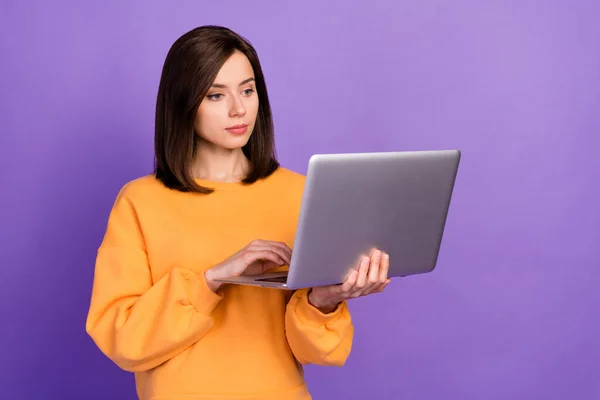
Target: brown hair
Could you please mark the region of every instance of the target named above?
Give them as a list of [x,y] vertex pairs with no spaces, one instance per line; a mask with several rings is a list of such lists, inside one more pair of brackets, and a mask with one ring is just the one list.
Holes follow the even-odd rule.
[[195,156],[196,135],[194,126],[197,110],[225,61],[236,51],[243,53],[252,65],[259,102],[258,114],[254,130],[248,142],[242,149],[250,164],[249,172],[242,182],[248,184],[253,183],[272,174],[279,166],[275,152],[273,120],[264,77],[257,53],[251,44],[239,35],[227,28],[218,26],[202,26],[187,32],[174,42],[166,57],[161,76],[156,105],[155,126],[155,175],[166,187],[185,192],[212,193],[212,189],[198,185],[191,174],[191,166]]

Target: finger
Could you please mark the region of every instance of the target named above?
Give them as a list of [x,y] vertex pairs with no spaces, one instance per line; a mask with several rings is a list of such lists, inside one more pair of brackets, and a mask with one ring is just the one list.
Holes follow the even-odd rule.
[[392,280],[388,278],[386,281],[377,288],[377,292],[383,292],[388,285],[389,285],[391,281]]
[[244,254],[244,258],[245,267],[247,267],[253,263],[262,260],[268,260],[278,265],[283,265],[287,262],[283,259],[276,253],[272,251],[268,250],[258,250],[256,251],[248,251]]
[[382,257],[382,252],[377,250],[373,254],[370,259],[369,271],[368,276],[368,286],[374,287],[379,284],[380,268],[381,261]]
[[261,245],[256,244],[249,247],[248,247],[247,251],[267,251],[272,252],[278,255],[283,261],[284,259],[284,264],[289,264],[290,262],[290,255],[280,248],[271,244],[267,244]]
[[277,247],[283,249],[291,254],[292,250],[286,243],[281,241],[263,240],[256,240],[251,243],[251,245],[259,245],[263,246],[268,245],[272,245]]
[[365,256],[362,259],[360,266],[359,266],[357,279],[354,285],[352,286],[351,291],[352,295],[359,295],[366,285],[368,269],[369,269],[370,258]]
[[374,250],[371,255],[369,263],[369,269],[368,273],[367,282],[361,294],[364,295],[370,294],[372,292],[380,285],[379,278],[379,272],[382,252],[378,250]]
[[262,240],[258,240],[254,242],[248,247],[264,247],[275,248],[279,249],[284,252],[288,255],[288,258],[291,258],[292,250],[286,243],[279,241]]
[[286,255],[284,257],[287,261],[289,263],[291,259],[292,251],[284,242],[269,241],[265,241],[263,246],[265,246],[272,249],[280,254],[282,253]]
[[386,287],[388,286],[391,281],[391,279],[387,278],[387,280],[375,287],[372,291],[372,293],[378,293],[383,292]]
[[358,277],[358,271],[353,269],[347,278],[342,284],[340,287],[340,291],[343,293],[349,293],[355,284]]
[[288,255],[288,259],[291,259],[292,251],[292,249],[286,244],[287,243],[274,241],[275,242],[271,242],[272,244],[276,246],[282,250]]
[[388,277],[389,268],[390,262],[390,258],[388,253],[383,253],[380,269],[379,274],[379,281],[380,283],[384,283],[387,281]]

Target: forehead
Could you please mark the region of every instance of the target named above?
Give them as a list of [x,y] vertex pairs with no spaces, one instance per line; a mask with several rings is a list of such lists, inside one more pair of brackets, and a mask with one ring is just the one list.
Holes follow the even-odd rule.
[[243,53],[236,51],[224,64],[219,71],[215,79],[215,83],[225,84],[230,85],[237,84],[246,79],[254,76],[253,68],[248,59]]

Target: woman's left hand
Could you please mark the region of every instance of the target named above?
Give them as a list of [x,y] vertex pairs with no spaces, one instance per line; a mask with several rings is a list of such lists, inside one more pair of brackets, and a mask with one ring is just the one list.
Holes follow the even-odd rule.
[[312,288],[308,298],[309,303],[324,313],[329,313],[335,310],[340,303],[346,300],[359,297],[382,292],[391,280],[387,277],[389,266],[389,255],[377,249],[373,249],[370,256],[363,256],[359,264],[358,268],[353,270],[342,284],[324,286]]

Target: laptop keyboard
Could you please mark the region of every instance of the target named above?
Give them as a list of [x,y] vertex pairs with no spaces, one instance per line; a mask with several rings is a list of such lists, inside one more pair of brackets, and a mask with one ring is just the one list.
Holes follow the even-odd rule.
[[287,276],[278,276],[280,277],[275,277],[263,278],[255,279],[258,281],[270,282],[283,283],[287,282]]

